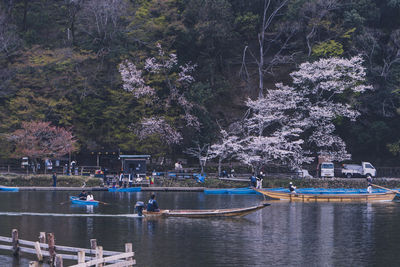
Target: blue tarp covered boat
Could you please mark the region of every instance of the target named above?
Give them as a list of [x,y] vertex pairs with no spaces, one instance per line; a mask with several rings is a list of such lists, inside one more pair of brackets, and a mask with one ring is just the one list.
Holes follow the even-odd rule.
[[81,200],[77,197],[73,196],[70,196],[70,200],[72,204],[85,205],[98,205],[99,203],[98,201],[94,200],[87,201],[85,200]]
[[[337,194],[364,194],[368,193],[367,189],[358,189],[338,188],[297,188],[295,193],[306,194]],[[285,193],[290,193],[289,189],[285,188],[268,188],[268,190],[273,191]],[[372,193],[384,193],[388,191],[384,189],[382,189],[372,188]],[[391,189],[397,191],[400,189]]]
[[260,193],[255,191],[252,189],[248,187],[244,188],[233,188],[215,189],[205,189],[204,192],[206,194],[260,194]]
[[16,192],[20,191],[19,190],[19,188],[17,187],[0,187],[0,191]]
[[130,187],[128,188],[109,188],[108,191],[111,192],[139,192],[141,191],[141,187]]

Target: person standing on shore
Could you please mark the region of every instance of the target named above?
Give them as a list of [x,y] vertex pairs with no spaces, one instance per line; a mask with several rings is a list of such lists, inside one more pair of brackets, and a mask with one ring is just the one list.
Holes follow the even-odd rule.
[[53,180],[53,187],[56,187],[57,183],[57,176],[56,172],[53,172],[52,178]]
[[289,189],[290,193],[294,193],[295,195],[296,191],[295,193],[296,186],[293,185],[291,181],[289,185]]

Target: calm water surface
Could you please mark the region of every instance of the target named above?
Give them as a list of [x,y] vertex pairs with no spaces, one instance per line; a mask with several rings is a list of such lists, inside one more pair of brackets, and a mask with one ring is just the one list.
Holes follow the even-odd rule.
[[[271,201],[272,205],[243,218],[229,219],[204,219],[172,218],[152,220],[118,217],[58,217],[36,216],[5,216],[3,212],[25,212],[73,214],[80,213],[113,214],[123,214],[132,213],[136,200],[148,200],[150,193],[121,193],[95,192],[95,198],[111,204],[92,208],[59,203],[66,201],[73,192],[0,192],[0,236],[10,236],[13,228],[19,229],[21,239],[36,240],[40,231],[55,232],[56,244],[89,248],[90,239],[94,238],[107,250],[123,251],[125,242],[132,242],[136,256],[137,266],[327,266],[400,266],[400,203],[393,202],[372,204],[360,203],[294,203],[279,201]],[[256,204],[263,200],[262,196],[250,195],[205,195],[201,193],[184,193],[165,192],[156,194],[159,204],[164,209],[198,209],[244,207]],[[27,266],[29,259],[22,258],[18,263],[5,251],[0,251],[0,266]]]

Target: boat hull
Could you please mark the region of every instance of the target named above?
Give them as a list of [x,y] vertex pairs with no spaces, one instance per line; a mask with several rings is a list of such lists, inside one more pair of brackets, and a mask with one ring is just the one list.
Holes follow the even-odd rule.
[[17,187],[0,187],[0,191],[14,192],[18,192],[19,190],[19,188]]
[[249,207],[243,208],[223,209],[205,210],[161,210],[158,212],[153,212],[143,211],[144,217],[182,217],[197,218],[220,217],[240,217],[256,211],[270,205],[271,204],[266,203],[256,206]]
[[353,194],[315,194],[295,193],[279,192],[271,190],[265,189],[254,189],[254,190],[272,198],[277,199],[293,201],[316,202],[372,202],[391,201],[395,198],[396,194],[395,192],[378,193],[374,193],[368,194],[369,193]]
[[98,205],[99,202],[94,200],[92,201],[81,200],[77,197],[72,196],[71,195],[70,200],[72,204],[83,205],[94,205],[92,206]]

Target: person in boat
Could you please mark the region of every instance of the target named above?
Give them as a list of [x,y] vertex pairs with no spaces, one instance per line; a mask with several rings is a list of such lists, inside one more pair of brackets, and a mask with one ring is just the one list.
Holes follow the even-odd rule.
[[94,201],[94,198],[91,192],[88,192],[86,199],[86,201]]
[[291,181],[289,184],[289,189],[290,193],[297,193],[295,191],[296,187],[296,185],[295,187]]
[[155,194],[152,194],[149,201],[148,202],[147,207],[147,211],[152,212],[156,212],[160,211],[158,205],[158,204],[155,198]]
[[87,198],[87,194],[85,190],[83,190],[78,196],[79,199],[82,200],[86,200]]
[[367,180],[368,184],[367,191],[368,193],[372,193],[372,177],[371,176],[367,176]]

